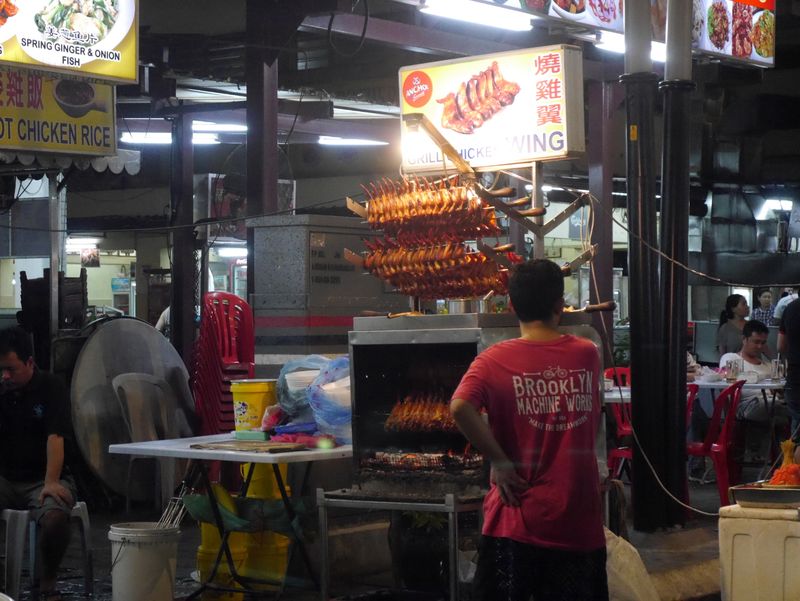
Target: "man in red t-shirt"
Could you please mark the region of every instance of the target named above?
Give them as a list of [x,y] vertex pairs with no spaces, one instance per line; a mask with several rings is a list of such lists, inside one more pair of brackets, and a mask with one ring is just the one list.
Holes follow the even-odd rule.
[[[563,308],[563,276],[559,267],[549,260],[533,260],[516,266],[509,283],[509,296],[520,323],[521,338],[501,342],[485,350],[473,362],[454,394],[450,409],[461,431],[491,462],[491,487],[484,503],[484,522],[475,585],[476,599],[490,601],[527,601],[532,594],[535,601],[607,601],[606,555],[598,469],[595,454],[595,437],[600,416],[600,358],[593,342],[559,332],[557,328]],[[488,414],[488,426],[480,414],[482,409]]]

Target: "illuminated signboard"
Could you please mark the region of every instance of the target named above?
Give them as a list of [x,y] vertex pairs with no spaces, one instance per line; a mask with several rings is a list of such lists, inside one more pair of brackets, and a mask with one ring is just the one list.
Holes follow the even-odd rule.
[[45,71],[62,71],[95,79],[135,83],[138,77],[138,0],[74,0],[66,3],[62,0],[0,0],[0,62]]
[[[692,43],[694,51],[703,54],[708,54],[764,66],[773,66],[775,49],[775,0],[693,0]],[[624,0],[495,0],[496,4],[522,9],[533,14],[570,23],[576,26],[624,33]],[[667,0],[651,0],[650,8],[653,39],[662,43],[665,38]]]
[[[582,51],[574,46],[557,45],[405,67],[399,70],[401,114],[423,113],[473,168],[486,170],[530,164],[535,161],[561,159],[584,152]],[[403,151],[402,168],[408,172],[439,171],[452,168],[436,145],[422,132],[402,122],[401,137]]]
[[775,45],[775,0],[754,0],[738,2],[723,0],[694,0],[692,37],[693,47],[703,53],[732,58],[771,67],[774,63]]
[[0,148],[28,151],[41,151],[66,154],[109,155],[116,153],[116,124],[113,86],[59,78],[22,70],[0,70]]

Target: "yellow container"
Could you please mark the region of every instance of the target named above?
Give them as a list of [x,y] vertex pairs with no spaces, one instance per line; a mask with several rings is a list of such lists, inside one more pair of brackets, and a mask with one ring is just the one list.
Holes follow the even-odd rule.
[[[245,576],[276,581],[276,583],[282,582],[285,577],[288,565],[288,554],[289,538],[272,532],[265,531],[248,535],[247,557],[243,568]],[[259,589],[268,590],[275,589],[278,585],[259,585]]]
[[231,382],[231,390],[233,397],[235,424],[236,430],[249,430],[260,428],[263,416],[268,406],[276,404],[277,400],[276,391],[276,379],[249,379],[247,380],[239,380]]
[[[215,559],[217,555],[217,549],[209,551],[198,548],[196,559],[200,581],[205,582],[209,576]],[[212,583],[231,588],[241,588],[241,586],[233,580],[225,557],[223,555]],[[244,601],[244,592],[233,592],[208,590],[203,593],[202,599],[206,600],[221,601]],[[232,550],[231,554],[237,573],[243,575],[247,561],[247,550],[236,551]]]
[[[251,498],[272,499],[280,498],[280,492],[275,477],[272,465],[268,464],[256,464],[254,470],[248,491],[246,496]],[[291,495],[290,488],[286,485],[288,473],[288,464],[278,464],[279,470],[283,481],[287,491],[287,495]],[[242,477],[245,478],[249,469],[250,463],[241,464],[241,469]]]
[[[201,582],[205,581],[210,573],[214,561],[219,551],[221,540],[216,525],[210,523],[200,522],[201,543],[197,551],[196,560]],[[228,536],[228,543],[238,573],[244,568],[247,555],[248,536],[244,533],[234,532]],[[219,504],[234,513],[237,512],[234,499],[222,485],[214,483],[212,487],[216,498]],[[224,555],[214,578],[214,583],[225,586],[238,587],[232,579]],[[243,601],[243,593],[230,593],[218,591],[208,591],[203,594],[203,599],[217,601]]]

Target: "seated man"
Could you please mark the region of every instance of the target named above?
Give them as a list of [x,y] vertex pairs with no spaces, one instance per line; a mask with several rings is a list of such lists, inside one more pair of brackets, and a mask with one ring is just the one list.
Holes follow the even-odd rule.
[[[760,381],[771,377],[771,365],[763,353],[766,348],[769,331],[766,325],[756,320],[749,320],[745,325],[742,332],[743,342],[742,349],[736,353],[726,353],[720,359],[720,367],[724,369],[731,361],[739,363],[739,379],[746,379],[746,372],[756,372]],[[768,449],[769,436],[764,427],[769,424],[771,417],[769,409],[763,398],[761,391],[742,391],[737,413],[737,418],[761,424],[756,428],[750,428],[753,440],[747,445],[750,452],[763,456]],[[785,422],[788,416],[788,411],[784,402],[780,399],[774,399],[774,416]],[[760,433],[753,430],[761,430]]]
[[40,527],[39,554],[41,562],[40,599],[54,601],[62,598],[55,589],[57,570],[69,542],[70,534],[70,515],[74,502],[73,485],[64,467],[64,437],[71,431],[66,388],[55,376],[42,372],[35,366],[29,334],[19,328],[0,330],[0,371],[2,375],[2,390],[0,394],[0,509],[31,510]]

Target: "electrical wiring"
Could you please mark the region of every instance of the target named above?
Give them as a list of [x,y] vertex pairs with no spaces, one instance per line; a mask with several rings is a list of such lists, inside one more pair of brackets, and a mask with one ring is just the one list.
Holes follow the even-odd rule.
[[363,1],[364,7],[364,21],[361,35],[356,48],[353,52],[347,53],[343,52],[338,48],[336,46],[333,39],[333,33],[332,29],[335,17],[335,13],[331,13],[327,31],[329,46],[333,49],[335,53],[345,58],[353,58],[361,51],[365,43],[368,24],[370,16],[369,9],[368,0],[355,0],[351,11],[354,12],[357,5]]

